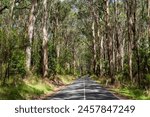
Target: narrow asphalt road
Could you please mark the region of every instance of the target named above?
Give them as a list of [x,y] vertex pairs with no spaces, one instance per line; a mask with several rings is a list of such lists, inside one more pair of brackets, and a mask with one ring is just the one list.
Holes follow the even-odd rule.
[[47,100],[118,100],[118,98],[110,92],[104,88],[99,86],[99,84],[92,80],[88,77],[84,77],[86,78],[82,78],[78,79],[72,84],[68,86],[64,89],[60,91],[59,91],[55,94],[52,96],[47,98]]

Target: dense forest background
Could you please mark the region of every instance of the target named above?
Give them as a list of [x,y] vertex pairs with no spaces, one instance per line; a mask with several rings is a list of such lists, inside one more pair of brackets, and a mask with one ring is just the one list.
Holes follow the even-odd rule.
[[99,80],[103,80],[104,82],[117,87],[125,87],[127,86],[134,87],[148,91],[150,87],[150,0],[1,0],[0,3],[0,82],[2,86],[7,85],[11,80],[15,86],[18,80],[30,79],[30,76],[37,76],[42,79],[47,78],[54,81],[56,75],[72,74],[81,76],[87,74],[96,76]]

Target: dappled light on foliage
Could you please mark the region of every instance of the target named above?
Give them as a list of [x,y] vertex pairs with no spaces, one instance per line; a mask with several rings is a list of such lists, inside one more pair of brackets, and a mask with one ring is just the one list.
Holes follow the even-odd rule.
[[[149,95],[150,89],[150,0],[72,0],[1,0],[0,3],[0,95],[4,95],[4,99],[24,99],[24,97],[31,97],[32,94],[40,95],[44,93],[40,84],[38,89],[27,84],[24,81],[36,76],[40,80],[48,80],[49,84],[54,84],[58,86],[64,85],[64,82],[69,83],[71,81],[65,81],[65,77],[60,81],[60,76],[68,75],[81,76],[88,74],[90,75],[92,79],[96,80],[100,83],[115,88],[125,88],[131,86],[131,88],[136,88],[147,93],[142,93],[138,90],[134,90],[133,95],[136,93],[140,95]],[[14,85],[14,89],[10,85],[10,81]],[[7,90],[8,94],[3,93]]]

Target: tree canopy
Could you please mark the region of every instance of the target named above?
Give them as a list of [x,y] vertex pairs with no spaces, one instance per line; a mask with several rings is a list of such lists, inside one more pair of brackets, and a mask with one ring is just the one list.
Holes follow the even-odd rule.
[[129,85],[138,87],[144,89],[150,89],[150,4],[149,0],[75,0],[1,0],[0,3],[0,76],[1,84],[6,84],[11,79],[15,81],[17,78],[22,79],[30,77],[30,75],[37,75],[43,78],[51,78],[54,80],[53,76],[60,74],[72,74],[76,75],[93,74],[101,78],[103,77],[111,83],[109,84],[113,84],[124,86]]

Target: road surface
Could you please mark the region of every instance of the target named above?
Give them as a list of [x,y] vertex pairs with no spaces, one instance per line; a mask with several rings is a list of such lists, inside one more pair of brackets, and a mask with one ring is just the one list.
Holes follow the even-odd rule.
[[113,94],[104,88],[99,85],[99,84],[92,80],[88,77],[84,77],[84,78],[77,79],[74,83],[68,86],[64,89],[60,91],[59,91],[55,94],[54,95],[47,98],[47,100],[118,100],[118,98]]

